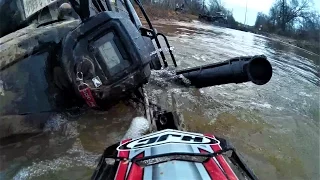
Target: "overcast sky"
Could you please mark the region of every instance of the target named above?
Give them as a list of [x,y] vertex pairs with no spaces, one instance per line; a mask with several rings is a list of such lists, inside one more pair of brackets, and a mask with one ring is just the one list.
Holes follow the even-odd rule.
[[[247,2],[247,13],[246,24],[250,25],[254,25],[256,18],[258,12],[263,12],[268,15],[269,10],[272,5],[274,1],[275,0],[221,0],[225,5],[227,9],[228,9],[233,11],[233,15],[236,21],[238,21],[244,23],[245,19],[246,4]],[[314,6],[312,7],[316,8],[316,10],[320,11],[320,0],[314,0]]]

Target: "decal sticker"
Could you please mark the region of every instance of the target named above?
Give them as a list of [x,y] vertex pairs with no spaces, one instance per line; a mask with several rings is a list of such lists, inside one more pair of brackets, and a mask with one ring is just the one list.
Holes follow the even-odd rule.
[[97,76],[93,78],[92,81],[95,87],[97,88],[101,86],[102,84],[102,83],[99,77]]
[[[141,180],[143,179],[144,169],[145,168],[142,168],[138,165],[136,163],[132,163],[131,167],[130,168],[128,173],[127,180]],[[140,153],[140,154],[135,157],[137,158],[142,158],[144,157],[144,153]]]
[[175,47],[171,47],[169,48],[164,48],[164,50],[163,50],[160,48],[156,49],[155,51],[151,52],[150,56],[152,56],[163,51],[163,52],[167,52],[171,50],[172,52],[174,48]]
[[[219,164],[213,159],[215,158],[210,158],[208,161],[204,162],[203,161],[203,166],[204,166],[207,172],[211,178],[212,179],[216,179],[214,178],[220,179],[227,180],[226,177],[222,171],[222,169],[221,169]],[[203,154],[207,154],[210,153],[202,149],[199,149],[200,153]]]
[[0,95],[3,96],[5,95],[4,90],[4,84],[2,80],[0,80]]
[[[115,180],[123,180],[125,179],[128,167],[128,165],[129,165],[127,161],[121,161],[119,164],[116,174]],[[118,157],[127,158],[129,158],[129,151],[120,151],[122,152],[118,152]],[[130,139],[128,140],[124,140],[120,143],[127,143],[125,142],[130,141]]]
[[57,2],[57,0],[23,0],[24,11],[25,13],[26,18],[27,18],[32,15],[39,11],[40,10],[51,4],[55,2]]
[[[215,157],[218,162],[230,179],[237,180],[238,180],[238,179],[234,172],[227,162],[226,161],[222,155],[219,155]],[[210,146],[214,152],[216,152],[223,149],[221,148],[220,144],[218,145],[212,145]],[[207,134],[204,136],[215,138],[213,135]]]
[[192,133],[180,131],[170,130],[166,130],[155,133],[145,136],[140,137],[142,138],[135,139],[120,145],[117,149],[119,151],[134,150],[157,146],[167,144],[184,144],[195,145],[204,144],[209,145],[218,144],[220,143],[217,139],[209,137],[207,137],[201,134],[196,133]]

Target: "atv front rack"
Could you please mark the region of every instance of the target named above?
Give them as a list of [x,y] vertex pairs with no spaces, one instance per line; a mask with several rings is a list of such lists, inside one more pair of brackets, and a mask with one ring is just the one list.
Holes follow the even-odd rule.
[[144,31],[148,33],[150,38],[155,40],[157,47],[160,51],[160,53],[164,66],[164,67],[168,67],[168,62],[167,64],[166,58],[163,52],[163,50],[159,41],[158,36],[162,36],[166,44],[167,48],[168,49],[172,60],[175,67],[177,67],[177,64],[174,56],[172,52],[172,49],[169,43],[167,38],[164,34],[160,33],[157,32],[154,28],[147,14],[140,1],[139,0],[135,0],[136,4],[139,6],[140,10],[145,18],[146,21],[150,29],[142,28],[140,28],[141,32],[144,33]]
[[168,67],[168,64],[165,56],[163,52],[163,48],[162,48],[158,38],[158,36],[164,37],[163,38],[166,44],[166,49],[168,49],[170,55],[173,63],[176,68],[177,66],[177,64],[174,56],[172,51],[173,47],[171,47],[167,38],[164,34],[156,32],[155,28],[154,30],[151,24],[151,29],[149,29],[142,27],[140,29],[142,35],[151,38],[151,40],[155,40],[157,46],[161,57],[164,65],[164,67]]

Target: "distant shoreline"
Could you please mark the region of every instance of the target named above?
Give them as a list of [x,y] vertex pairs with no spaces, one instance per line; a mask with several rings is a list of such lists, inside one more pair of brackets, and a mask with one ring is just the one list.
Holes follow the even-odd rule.
[[[309,53],[311,53],[320,56],[320,42],[312,41],[314,42],[303,40],[299,40],[288,37],[283,36],[276,34],[264,32],[261,32],[253,28],[244,28],[246,27],[233,28],[228,26],[230,25],[226,24],[212,23],[212,25],[218,26],[225,27],[242,31],[249,32],[260,35],[264,36],[273,40],[289,44],[295,46],[304,50]],[[164,9],[160,8],[156,8],[152,6],[145,6],[145,9],[151,21],[156,20],[161,20],[159,19],[171,21],[172,20],[180,21],[191,22],[194,20],[199,20],[197,15],[194,15],[186,12],[186,13],[177,12],[172,10]],[[137,8],[137,12],[139,16],[143,19],[142,13]]]

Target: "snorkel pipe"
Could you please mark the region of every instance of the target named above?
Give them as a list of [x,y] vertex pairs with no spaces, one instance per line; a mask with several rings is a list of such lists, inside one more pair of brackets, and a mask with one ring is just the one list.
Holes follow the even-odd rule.
[[223,62],[202,66],[177,71],[177,74],[181,74],[185,77],[191,81],[191,85],[193,85],[199,88],[212,86],[231,83],[241,83],[250,81],[257,85],[263,85],[267,83],[271,79],[272,75],[272,67],[270,63],[265,56],[261,55],[262,56],[238,57],[234,58]]

